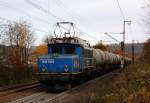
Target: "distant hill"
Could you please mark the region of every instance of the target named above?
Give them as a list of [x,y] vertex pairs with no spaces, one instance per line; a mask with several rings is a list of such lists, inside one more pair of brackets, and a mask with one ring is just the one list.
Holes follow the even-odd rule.
[[[136,43],[134,44],[135,50],[135,54],[141,54],[143,49],[143,45],[145,44],[142,43]],[[115,49],[119,49],[120,47],[120,45],[118,44],[110,44],[109,47],[109,51],[111,52],[115,50]],[[125,51],[128,53],[132,53],[132,44],[129,43],[125,45]]]

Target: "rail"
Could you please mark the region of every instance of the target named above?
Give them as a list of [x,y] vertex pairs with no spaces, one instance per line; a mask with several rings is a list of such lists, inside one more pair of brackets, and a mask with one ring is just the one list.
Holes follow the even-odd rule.
[[16,86],[12,87],[10,87],[3,89],[0,90],[0,97],[1,97],[12,94],[13,93],[21,91],[32,88],[39,86],[40,86],[40,83],[38,82],[32,82],[34,83],[30,83]]

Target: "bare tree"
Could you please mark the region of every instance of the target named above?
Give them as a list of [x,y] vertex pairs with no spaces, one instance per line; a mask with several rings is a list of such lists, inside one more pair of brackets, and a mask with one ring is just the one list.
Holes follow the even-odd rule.
[[150,49],[150,0],[145,0],[145,6],[143,6],[144,12],[145,10],[145,15],[143,19],[144,23],[144,27],[146,28],[146,33],[147,33],[149,37],[147,41],[144,43],[143,52],[141,58],[142,60],[140,61],[143,61],[147,63],[149,63],[150,61],[150,55],[149,57]]
[[[150,36],[150,0],[147,0],[145,1],[145,6],[143,6],[143,8],[145,12],[145,16],[143,17],[143,21],[144,21],[144,27],[146,29],[146,31],[148,34]],[[146,27],[146,28],[145,27]],[[150,37],[149,37],[150,38]]]
[[49,40],[54,37],[50,34],[46,36],[45,36],[42,41],[44,42],[42,43],[47,43],[45,44],[49,43]]
[[28,61],[29,53],[29,49],[33,43],[35,39],[34,40],[33,31],[32,33],[31,28],[27,22],[14,22],[16,23],[12,22],[14,23],[9,23],[5,29],[3,33],[3,43],[7,44],[9,46],[8,57],[7,55],[8,59],[6,60],[8,60],[10,64],[20,64],[27,63]]

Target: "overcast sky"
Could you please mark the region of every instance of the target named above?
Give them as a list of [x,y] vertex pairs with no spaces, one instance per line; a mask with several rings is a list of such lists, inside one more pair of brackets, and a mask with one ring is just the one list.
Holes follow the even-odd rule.
[[[42,39],[49,33],[52,34],[54,29],[53,25],[57,22],[59,21],[59,20],[48,14],[34,7],[25,1],[30,1],[40,6],[49,11],[56,16],[66,21],[70,21],[75,23],[78,28],[87,34],[80,36],[82,38],[86,39],[92,44],[94,44],[101,40],[105,43],[116,42],[107,36],[103,34],[106,32],[112,32],[117,33],[122,32],[123,26],[123,19],[118,6],[117,4],[117,0],[0,0],[0,17],[6,18],[7,19],[16,21],[21,20],[26,20],[32,25],[35,32],[36,41],[36,45],[41,43]],[[148,34],[146,34],[144,25],[142,19],[143,19],[145,15],[142,6],[144,6],[144,0],[118,0],[123,11],[125,16],[126,20],[131,20],[132,22],[131,26],[126,25],[126,42],[130,42],[134,39],[135,40],[139,40],[139,42],[142,42],[148,39]],[[111,34],[112,36],[121,41],[122,39],[122,35],[120,34]],[[0,19],[0,22],[5,22],[5,21]],[[105,41],[109,41],[110,42],[105,42]]]

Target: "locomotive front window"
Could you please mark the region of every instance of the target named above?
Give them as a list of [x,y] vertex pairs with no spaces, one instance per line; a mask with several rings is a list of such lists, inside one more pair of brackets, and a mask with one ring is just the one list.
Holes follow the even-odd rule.
[[55,46],[53,47],[52,48],[52,54],[60,54],[61,52],[60,48],[56,46]]
[[65,49],[64,53],[67,54],[75,54],[75,48],[73,47],[65,47]]

